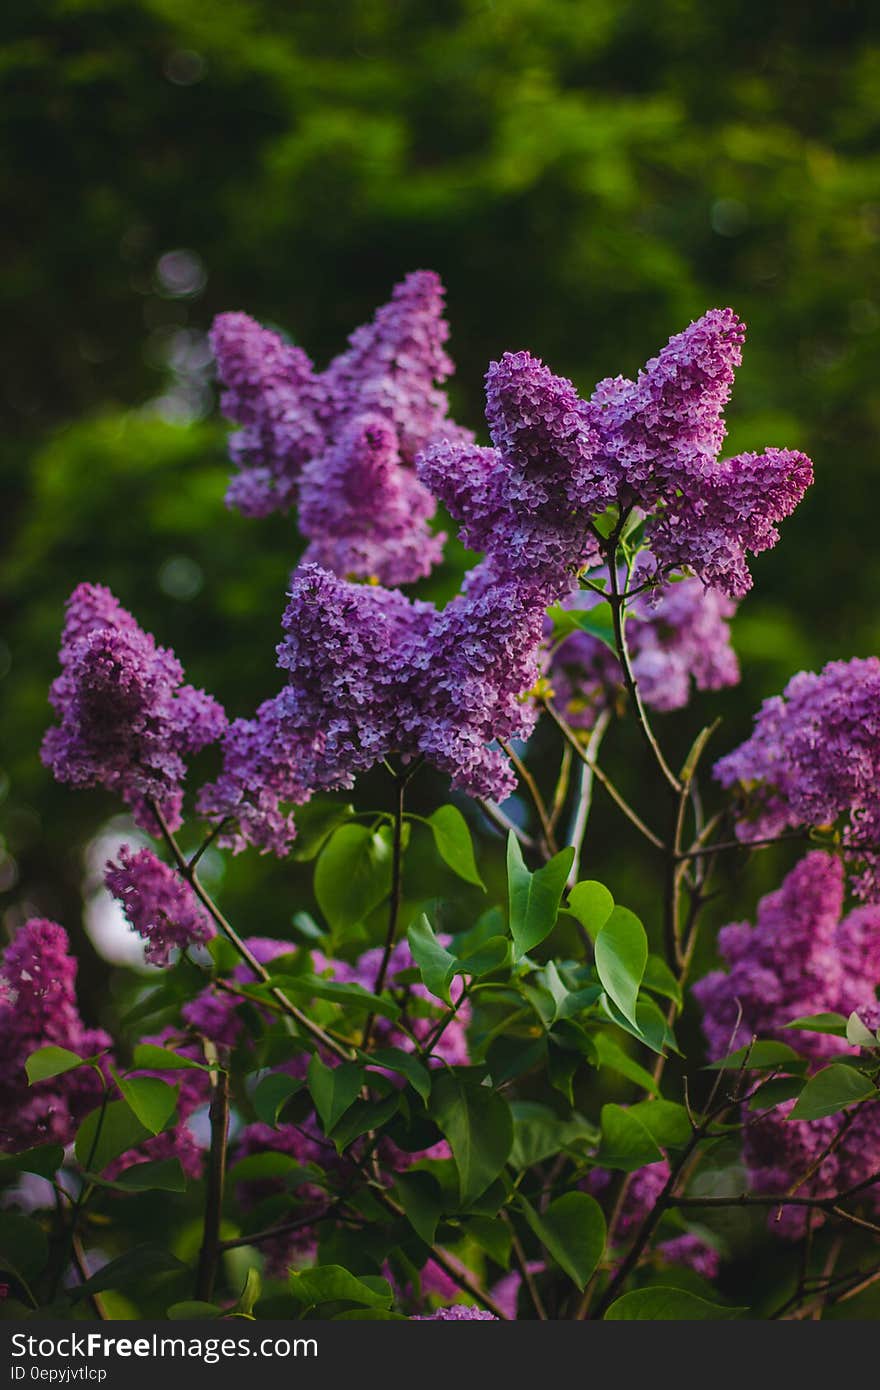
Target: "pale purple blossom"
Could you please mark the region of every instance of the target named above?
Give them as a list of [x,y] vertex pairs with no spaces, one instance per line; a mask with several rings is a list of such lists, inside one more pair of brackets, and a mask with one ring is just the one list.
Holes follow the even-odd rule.
[[107,888],[120,904],[131,927],[146,943],[145,957],[155,966],[167,966],[172,950],[185,951],[188,947],[203,945],[215,934],[213,924],[191,888],[178,872],[165,864],[147,847],[133,853],[128,845],[122,845],[116,862],[107,862],[104,878]]
[[147,802],[156,801],[174,829],[179,825],[187,757],[219,738],[227,724],[222,708],[211,696],[184,683],[184,671],[172,651],[159,647],[103,585],[80,584],[69,600],[59,656],[61,672],[50,689],[50,701],[61,723],[47,730],[40,755],[57,780],[78,787],[101,786],[119,795],[132,811],[138,824],[155,834],[157,826]]

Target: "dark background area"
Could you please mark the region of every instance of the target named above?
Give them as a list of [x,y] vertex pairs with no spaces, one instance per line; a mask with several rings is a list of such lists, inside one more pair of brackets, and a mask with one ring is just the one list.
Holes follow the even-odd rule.
[[[880,320],[880,10],[865,2],[749,4],[742,0],[494,0],[309,0],[8,0],[3,8],[0,256],[3,544],[1,909],[7,930],[32,911],[62,920],[81,950],[86,1014],[107,1015],[107,970],[80,934],[83,848],[115,808],[104,796],[55,788],[38,760],[65,596],[81,578],[104,582],[233,714],[246,714],[277,686],[273,657],[287,576],[300,546],[292,518],[250,523],[225,509],[225,428],[217,418],[203,334],[216,311],[238,307],[286,329],[322,365],[410,268],[435,267],[448,286],[456,417],[481,428],[483,371],[502,350],[527,347],[588,392],[599,377],[634,370],[708,305],[733,305],[751,329],[730,415],[730,451],[772,444],[801,447],[816,460],[816,484],[773,552],[754,561],[755,588],[734,624],[745,676],[740,688],[660,723],[676,754],[717,710],[726,720],[714,743],[719,753],[743,736],[757,703],[800,668],[878,650],[880,573],[874,521]],[[312,904],[309,867],[249,857],[226,863],[224,900],[245,931],[284,935],[295,912]],[[652,875],[627,828],[599,803],[583,871],[606,880],[656,928]],[[719,920],[752,912],[756,894],[777,882],[784,860],[765,855],[732,880]],[[650,816],[654,784],[630,729],[608,739],[618,776]],[[465,556],[451,544],[446,565],[422,590],[440,598],[456,590]],[[485,833],[478,851],[496,900],[504,885],[498,842]],[[538,735],[534,764],[549,776],[556,753],[547,732]],[[388,796],[378,777],[358,795],[363,806]],[[444,785],[425,777],[416,795],[434,804]],[[484,903],[447,883],[465,912]],[[411,892],[426,894],[416,855]]]

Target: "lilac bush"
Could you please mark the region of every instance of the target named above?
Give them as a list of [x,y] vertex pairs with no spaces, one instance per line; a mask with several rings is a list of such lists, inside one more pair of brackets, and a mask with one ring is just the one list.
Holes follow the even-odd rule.
[[[76,964],[61,926],[30,919],[5,949],[0,983],[3,1199],[48,1258],[14,1289],[19,1307],[73,1312],[97,1250],[110,1264],[82,1294],[94,1316],[112,1316],[120,1292],[148,1314],[478,1320],[739,1316],[821,1316],[876,1278],[880,1196],[880,897],[875,659],[832,663],[819,676],[801,672],[759,712],[751,738],[702,774],[712,726],[698,729],[679,771],[652,721],[739,680],[734,616],[753,583],[749,558],[772,546],[813,478],[810,461],[793,449],[719,457],[745,328],[731,309],[712,309],[672,338],[634,379],[606,378],[587,396],[526,351],[507,352],[486,371],[487,445],[449,419],[442,285],[422,270],[409,275],[323,371],[282,335],[238,312],[220,315],[211,335],[235,468],[226,501],[251,518],[294,511],[305,544],[293,574],[279,562],[278,678],[256,709],[229,722],[216,698],[185,683],[183,668],[100,584],[79,583],[68,605],[42,758],[59,783],[109,792],[150,842],[120,847],[105,869],[105,888],[143,943],[147,967],[107,1032],[82,1022],[74,990]],[[656,913],[646,923],[580,868],[597,786],[657,872]],[[270,854],[281,883],[289,856],[314,865],[313,905],[284,903],[278,924],[231,922],[219,901],[224,852]],[[800,856],[749,921],[722,926],[708,974],[707,905],[723,916],[724,868],[781,839]],[[445,605],[405,591],[442,562],[441,505],[478,559]],[[736,1274],[737,1222],[754,1218],[788,1272],[777,1290],[744,1292]],[[655,781],[644,810],[621,791],[608,751],[623,720],[642,738]],[[506,837],[507,901],[485,900],[483,850]],[[140,1256],[127,1234],[139,1211],[152,1212],[150,1279],[136,1294]],[[419,796],[428,766],[451,798],[429,810]],[[24,1209],[24,1180],[43,1179],[53,1207]],[[693,1017],[701,1020],[706,1052],[687,1041]]]

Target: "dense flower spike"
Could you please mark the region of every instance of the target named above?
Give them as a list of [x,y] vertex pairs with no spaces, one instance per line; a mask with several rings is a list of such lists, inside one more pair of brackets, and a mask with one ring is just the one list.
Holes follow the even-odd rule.
[[391,424],[377,414],[358,415],[326,454],[313,460],[304,468],[300,487],[299,528],[310,541],[303,562],[313,562],[340,575],[358,579],[374,578],[390,586],[411,582],[428,574],[441,559],[445,535],[432,535],[428,525],[436,510],[435,500],[410,469],[401,468],[397,437]]
[[820,827],[842,818],[845,850],[855,869],[862,868],[854,880],[854,889],[861,897],[874,898],[880,893],[880,660],[873,658],[831,662],[820,674],[801,672],[790,681],[782,695],[765,701],[756,718],[752,737],[716,764],[716,773],[723,786],[736,788],[740,802],[739,837],[744,841],[776,836],[791,827]]
[[[633,670],[644,703],[651,708],[667,712],[687,705],[693,684],[700,690],[715,690],[738,683],[740,666],[731,644],[730,622],[737,605],[722,592],[705,588],[697,578],[663,585],[657,595],[641,596],[632,603],[626,629]],[[624,685],[619,661],[604,643],[587,632],[577,631],[564,638],[553,651],[548,676],[557,706],[572,726],[590,729],[603,709],[616,705]],[[601,600],[594,590],[581,590],[564,606],[589,609]]]
[[823,1058],[848,1049],[845,1041],[833,1035],[807,1032],[795,1036],[784,1026],[796,1017],[825,1012],[849,1013],[873,1005],[880,978],[880,906],[860,907],[841,920],[844,896],[843,870],[836,856],[814,850],[798,863],[779,888],[759,901],[755,928],[744,922],[724,926],[718,936],[718,950],[730,969],[709,974],[693,987],[703,1011],[703,1027],[713,1059],[746,1044],[754,1035],[786,1041],[811,1057]]
[[416,1315],[410,1320],[498,1320],[493,1313],[472,1305],[455,1304],[448,1307],[439,1309],[430,1314]]
[[50,689],[50,701],[60,719],[60,725],[47,730],[40,755],[57,780],[79,787],[102,786],[122,797],[142,827],[155,833],[157,826],[145,801],[157,801],[174,829],[179,825],[186,757],[219,738],[226,722],[222,708],[212,697],[183,683],[183,669],[172,651],[159,647],[104,586],[81,584],[69,598],[59,657],[62,670]]
[[327,396],[302,349],[287,344],[275,333],[264,328],[244,313],[224,313],[215,319],[210,338],[223,388],[220,405],[225,415],[243,427],[230,436],[229,453],[240,470],[230,484],[226,502],[247,516],[260,517],[291,507],[295,499],[296,484],[303,464],[322,450],[326,439],[317,414]]
[[[876,1015],[876,989],[880,982],[880,906],[859,907],[841,920],[844,884],[842,867],[835,857],[818,850],[807,855],[785,879],[780,889],[760,900],[755,928],[745,923],[730,924],[719,933],[719,950],[730,969],[709,974],[693,988],[703,1011],[703,1026],[712,1058],[748,1043],[753,1036],[782,1039],[815,1063],[850,1050],[844,1039],[828,1034],[784,1029],[794,1018],[823,1012],[858,1013],[870,1023]],[[749,1117],[744,1136],[744,1154],[753,1187],[760,1192],[784,1192],[822,1152],[839,1127],[840,1116],[814,1121],[787,1121],[790,1104],[758,1118]],[[804,1190],[804,1195],[829,1196],[880,1170],[880,1105],[869,1105],[857,1119],[834,1154],[827,1157]],[[782,1229],[797,1235],[803,1228],[803,1212],[786,1211]]]
[[462,525],[462,538],[511,572],[527,569],[557,598],[571,586],[571,574],[597,558],[599,542],[592,523],[610,504],[627,516],[635,509],[646,514],[646,534],[662,573],[683,568],[734,597],[745,593],[752,583],[745,556],[770,547],[779,539],[775,524],[793,511],[813,477],[810,461],[798,452],[774,449],[720,461],[716,458],[724,437],[723,413],[740,359],[744,328],[731,310],[711,310],[668,343],[633,382],[618,377],[600,383],[589,403],[580,400],[572,386],[525,353],[507,354],[487,373],[487,415],[495,449],[441,443],[428,449],[418,463],[420,475]]
[[92,1067],[81,1067],[29,1087],[24,1067],[29,1055],[40,1047],[56,1044],[87,1058],[111,1047],[111,1038],[102,1031],[85,1027],[78,1012],[75,990],[77,963],[70,953],[67,935],[59,925],[36,917],[24,923],[6,949],[0,971],[0,1036],[3,1040],[0,1068],[0,1151],[14,1151],[48,1142],[65,1144],[71,1140],[80,1121],[100,1100],[102,1089],[101,1079]]
[[449,331],[443,316],[443,285],[433,272],[419,271],[406,276],[372,321],[353,332],[347,349],[318,375],[305,355],[242,313],[223,314],[215,322],[211,340],[224,390],[221,403],[224,412],[243,427],[231,436],[230,453],[240,470],[230,485],[227,501],[250,517],[300,505],[300,528],[311,541],[307,557],[343,576],[378,579],[387,584],[408,583],[430,572],[442,555],[443,536],[432,537],[428,525],[436,505],[410,468],[418,451],[436,439],[466,440],[470,434],[449,421],[447,395],[438,387],[453,371],[443,346]]
[[537,712],[522,697],[537,679],[544,604],[542,594],[528,585],[496,581],[487,568],[474,572],[470,588],[441,611],[424,602],[412,602],[398,591],[348,583],[313,565],[302,566],[293,577],[278,663],[288,674],[289,684],[250,721],[237,721],[227,732],[221,778],[201,791],[199,807],[211,819],[231,818],[237,823],[222,838],[236,850],[248,843],[283,854],[295,830],[283,803],[302,804],[313,791],[351,787],[355,777],[393,753],[408,759],[422,755],[449,774],[454,785],[473,794],[504,797],[515,783],[505,757],[490,745],[493,740],[528,736]]
[[109,891],[121,904],[126,917],[134,931],[147,943],[145,954],[147,960],[158,967],[168,965],[172,950],[205,944],[214,933],[213,925],[192,890],[176,871],[165,865],[148,847],[135,852],[124,844],[119,851],[118,862],[108,862],[105,872],[105,882]]

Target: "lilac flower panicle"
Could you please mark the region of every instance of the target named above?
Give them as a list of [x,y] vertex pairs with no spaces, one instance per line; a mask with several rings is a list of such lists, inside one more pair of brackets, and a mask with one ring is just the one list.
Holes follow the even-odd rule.
[[[820,850],[809,853],[786,878],[779,889],[760,900],[755,927],[736,922],[720,930],[717,946],[729,969],[710,973],[693,988],[703,1013],[703,1028],[713,1059],[748,1043],[753,1036],[782,1040],[797,1049],[814,1067],[851,1050],[845,1040],[832,1035],[785,1028],[796,1017],[829,1011],[871,1017],[876,1010],[876,990],[880,982],[880,905],[860,907],[841,919],[844,895],[843,869],[838,859]],[[791,1122],[787,1119],[793,1102],[765,1114],[748,1115],[744,1133],[744,1155],[753,1191],[781,1194],[810,1168],[836,1133],[840,1117]],[[866,1106],[833,1153],[828,1154],[804,1187],[804,1195],[830,1197],[880,1170],[880,1103]],[[802,1233],[804,1212],[787,1208],[774,1228],[792,1236]],[[869,1194],[880,1206],[880,1185]]]
[[230,455],[240,470],[230,483],[226,504],[239,508],[245,516],[263,517],[277,510],[287,510],[295,501],[297,480],[304,463],[323,449],[326,437],[317,417],[325,402],[325,393],[306,354],[242,313],[226,313],[216,317],[210,336],[219,376],[224,388],[220,403],[224,414],[242,427],[230,437]]
[[326,454],[309,462],[303,471],[300,489],[299,527],[310,542],[303,558],[341,575],[358,579],[374,578],[390,586],[411,582],[428,574],[441,559],[445,536],[431,534],[428,524],[436,511],[436,501],[411,470],[401,465],[396,433],[389,422],[375,413],[357,416]]
[[747,741],[716,764],[715,773],[722,785],[737,790],[740,814],[736,832],[743,841],[777,836],[787,828],[824,826],[842,818],[845,852],[853,868],[853,890],[868,900],[880,895],[880,659],[872,658],[830,662],[819,674],[801,672],[790,681],[782,695],[765,701],[755,720],[754,732]]
[[601,381],[589,403],[581,400],[568,380],[557,377],[527,353],[506,354],[487,374],[487,412],[494,448],[489,450],[454,442],[431,445],[418,462],[419,474],[460,524],[462,539],[472,548],[485,550],[501,572],[527,572],[544,583],[550,598],[560,599],[572,588],[572,575],[600,557],[593,521],[612,504],[628,515],[636,508],[646,514],[646,535],[662,573],[683,569],[732,597],[742,596],[752,584],[746,557],[776,544],[778,522],[790,514],[812,480],[812,464],[798,451],[774,449],[724,460],[716,458],[725,434],[723,413],[741,357],[744,328],[732,310],[711,310],[671,340],[632,382],[620,377]]
[[157,827],[146,801],[157,801],[174,829],[179,825],[187,757],[220,737],[226,722],[222,707],[210,696],[184,683],[182,667],[172,652],[158,646],[103,586],[81,584],[70,596],[59,656],[61,672],[50,689],[50,701],[61,722],[45,734],[40,756],[58,780],[80,787],[101,786],[121,796],[143,828],[155,832]]
[[168,965],[171,951],[204,944],[215,934],[213,924],[191,888],[176,871],[165,864],[147,847],[135,853],[125,844],[120,849],[117,862],[108,862],[105,872],[105,885],[120,903],[130,925],[146,943],[146,958],[152,965],[163,966]]
[[504,797],[515,784],[505,757],[492,744],[497,738],[526,737],[534,725],[537,712],[523,696],[538,677],[544,603],[542,595],[525,584],[496,581],[489,570],[474,571],[468,589],[442,611],[427,603],[410,601],[398,591],[349,583],[308,563],[294,574],[278,657],[289,683],[249,721],[235,721],[225,737],[222,775],[200,793],[199,808],[212,819],[233,818],[237,824],[220,838],[237,851],[248,844],[284,854],[295,830],[287,804],[302,804],[313,791],[349,788],[355,777],[393,753],[407,759],[423,755],[452,777],[453,785],[473,794]]
[[409,1320],[498,1320],[493,1313],[472,1305],[455,1304],[448,1307],[439,1309],[429,1314],[416,1315]]
[[392,422],[404,462],[411,464],[425,444],[437,438],[460,438],[467,434],[449,421],[447,396],[437,387],[451,375],[454,367],[443,347],[450,333],[444,315],[444,290],[439,277],[432,271],[414,271],[393,288],[391,301],[378,309],[372,321],[352,332],[347,350],[333,360],[323,377],[333,431],[363,412],[377,412]]
[[79,1016],[75,990],[77,960],[70,954],[67,933],[54,922],[33,918],[20,927],[6,950],[0,968],[0,1036],[4,1040],[0,1058],[0,1151],[9,1152],[49,1142],[65,1144],[71,1140],[82,1118],[101,1101],[102,1083],[93,1067],[81,1067],[29,1087],[24,1067],[29,1055],[40,1047],[56,1044],[87,1058],[110,1048],[112,1039],[103,1031],[86,1027]]

